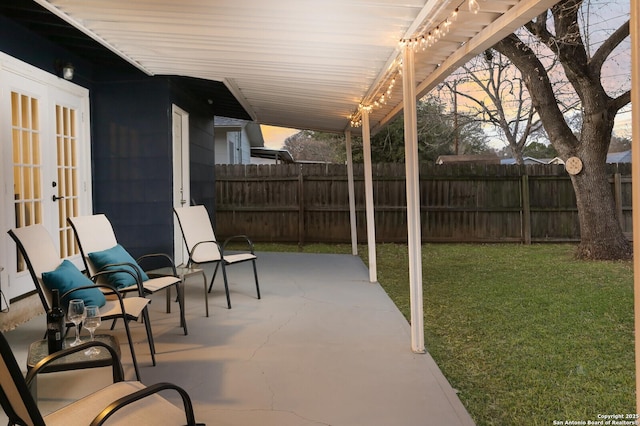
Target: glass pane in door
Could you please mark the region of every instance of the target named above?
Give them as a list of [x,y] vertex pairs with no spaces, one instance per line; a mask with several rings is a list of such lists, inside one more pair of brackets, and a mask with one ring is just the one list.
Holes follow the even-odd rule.
[[60,257],[65,258],[78,253],[78,248],[71,228],[66,221],[67,217],[77,216],[79,211],[78,192],[78,165],[77,110],[56,104],[57,183],[56,194],[58,206],[58,222],[60,246]]
[[[41,153],[39,119],[39,102],[37,98],[11,91],[11,110],[12,118],[11,127],[13,156],[15,227],[22,227],[42,223]],[[18,271],[23,271],[25,267],[23,259],[18,255]]]

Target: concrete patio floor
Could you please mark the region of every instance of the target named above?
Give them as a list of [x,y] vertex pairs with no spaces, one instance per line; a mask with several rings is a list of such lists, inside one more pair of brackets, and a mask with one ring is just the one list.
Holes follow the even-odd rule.
[[[250,264],[234,265],[228,269],[233,309],[227,310],[220,277],[216,278],[216,286],[209,296],[210,318],[205,316],[202,277],[190,277],[186,284],[186,312],[189,333],[186,337],[178,326],[178,305],[172,302],[172,313],[166,314],[164,294],[154,294],[150,310],[156,345],[157,366],[152,366],[143,326],[139,323],[131,323],[143,383],[170,382],[183,386],[192,397],[197,419],[210,425],[282,425],[474,425],[473,421],[429,354],[415,354],[410,350],[410,326],[378,283],[369,283],[366,267],[358,257],[349,255],[288,253],[259,253],[258,266],[262,299],[257,301]],[[44,413],[109,383],[109,367],[41,375],[38,383],[39,405]],[[5,334],[12,346],[20,365],[24,367],[29,343],[42,337],[45,319],[40,316]],[[135,377],[123,328],[121,323],[113,333],[118,335],[127,379]],[[103,325],[98,333],[108,333],[108,325]],[[179,403],[175,395],[165,394],[167,398]],[[206,268],[207,278],[211,276],[212,268]],[[0,412],[0,423],[7,420]]]

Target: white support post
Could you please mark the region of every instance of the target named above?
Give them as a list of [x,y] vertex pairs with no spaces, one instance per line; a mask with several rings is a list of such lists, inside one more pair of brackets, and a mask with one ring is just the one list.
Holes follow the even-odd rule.
[[364,167],[365,193],[367,232],[368,254],[369,272],[370,282],[377,282],[376,250],[375,227],[372,174],[371,147],[369,121],[369,112],[367,108],[362,109],[362,133],[363,145]]
[[409,271],[411,317],[411,345],[414,353],[425,353],[424,336],[424,321],[422,277],[421,232],[419,178],[419,168],[417,130],[417,120],[416,91],[413,49],[405,47],[403,51],[403,88],[404,110],[405,153],[406,175],[407,209],[408,239]]
[[355,204],[355,191],[354,186],[353,163],[352,153],[351,132],[352,131],[348,130],[345,133],[346,149],[347,163],[348,185],[349,206],[350,216],[350,223],[352,247],[352,253],[354,256],[358,254],[357,241],[357,224]]
[[640,23],[640,3],[636,0],[630,0],[630,28],[631,50],[631,93],[632,115],[632,199],[633,212],[632,223],[634,232],[633,245],[634,254],[633,258],[634,272],[634,318],[636,334],[635,347],[636,406],[636,413],[640,413],[640,338],[638,338],[638,330],[640,330],[640,31],[638,27]]

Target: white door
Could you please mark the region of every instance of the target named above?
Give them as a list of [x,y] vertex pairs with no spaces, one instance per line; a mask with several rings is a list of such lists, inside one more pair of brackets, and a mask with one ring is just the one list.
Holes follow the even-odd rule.
[[[172,127],[173,149],[173,206],[177,207],[190,206],[189,142],[189,135],[188,131],[189,121],[188,113],[173,104],[172,109]],[[174,214],[174,257],[176,265],[185,264],[188,260],[188,256],[177,219]]]
[[[58,247],[61,257],[69,258],[80,264],[72,231],[65,222],[67,217],[90,211],[91,197],[88,125],[83,119],[88,116],[88,92],[84,89],[4,55],[0,57],[0,142],[2,146],[2,213],[1,218],[4,229],[27,226],[33,224],[44,224]],[[34,289],[34,285],[13,242],[6,235],[0,254],[0,266],[4,266],[6,277],[3,281],[3,291],[8,299],[22,295]]]

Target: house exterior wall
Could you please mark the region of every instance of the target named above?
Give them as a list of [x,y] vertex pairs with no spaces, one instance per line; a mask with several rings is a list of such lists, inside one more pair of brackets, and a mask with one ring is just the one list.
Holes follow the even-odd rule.
[[98,87],[95,96],[94,199],[95,212],[105,213],[111,220],[120,241],[135,256],[154,252],[173,253],[173,185],[172,160],[171,105],[175,104],[189,113],[189,138],[191,199],[200,204],[205,204],[212,212],[215,204],[215,153],[213,149],[213,114],[200,107],[178,86],[166,78],[145,78],[135,81],[103,84]]
[[251,164],[251,150],[249,136],[244,128],[240,128],[216,127],[215,131],[216,135],[215,141],[216,159],[216,164]]
[[215,128],[215,152],[216,164],[228,164],[229,152],[227,144],[227,131],[222,128]]
[[[213,139],[214,115],[210,105],[200,105],[168,77],[149,77],[136,70],[127,75],[94,69],[91,64],[5,18],[0,15],[0,51],[51,74],[55,74],[55,61],[61,59],[74,63],[76,71],[73,83],[89,89],[90,119],[93,212],[106,214],[112,222],[119,241],[135,256],[152,252],[173,253],[173,198],[171,108],[173,102],[189,113],[191,188],[191,196],[196,202],[207,205],[210,212],[215,212],[215,156]],[[42,308],[34,290],[11,301],[11,312],[0,317],[0,329],[8,329],[40,312]],[[5,229],[0,240],[7,250],[15,250],[15,244],[9,240]],[[11,212],[0,214],[10,221]],[[26,309],[20,309],[14,302],[24,305]]]
[[242,156],[243,152],[242,147],[243,139],[243,135],[241,131],[227,132],[227,146],[229,150],[229,157],[228,162],[232,164],[243,164],[243,158]]
[[[94,140],[93,144],[94,198],[94,212],[106,214],[112,223],[119,241],[134,257],[151,252],[172,252],[173,245],[172,186],[172,148],[170,113],[170,100],[168,83],[162,79],[145,78],[135,81],[99,83],[93,93],[93,117]],[[165,228],[167,232],[157,232]]]
[[251,164],[251,153],[250,138],[243,127],[241,134],[241,144],[240,148],[241,156],[241,164]]

